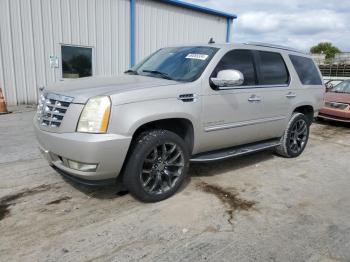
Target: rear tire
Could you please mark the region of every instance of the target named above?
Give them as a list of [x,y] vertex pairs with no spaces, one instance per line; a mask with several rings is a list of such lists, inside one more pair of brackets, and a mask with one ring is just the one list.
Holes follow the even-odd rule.
[[173,132],[166,130],[151,130],[140,134],[133,144],[127,162],[124,172],[123,181],[124,185],[135,198],[143,202],[155,202],[163,200],[173,195],[180,188],[187,176],[189,164],[189,155],[188,148],[183,139]]
[[307,144],[309,136],[309,129],[310,125],[308,120],[306,116],[301,113],[295,112],[292,116],[282,137],[280,141],[280,145],[276,149],[277,154],[284,157],[291,158],[299,156],[304,150]]

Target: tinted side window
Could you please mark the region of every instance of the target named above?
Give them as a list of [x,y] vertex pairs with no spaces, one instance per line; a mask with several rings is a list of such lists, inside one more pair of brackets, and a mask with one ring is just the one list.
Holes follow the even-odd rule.
[[249,50],[232,50],[234,51],[230,51],[226,54],[224,56],[218,64],[214,71],[212,75],[212,77],[216,77],[217,73],[222,70],[233,69],[238,70],[242,73],[244,77],[244,81],[243,86],[252,85],[256,85],[256,75],[254,65],[252,52]]
[[320,77],[317,69],[312,59],[305,57],[294,55],[289,55],[289,56],[296,71],[302,84],[305,85],[321,85],[322,81]]
[[264,85],[271,85],[288,84],[289,80],[289,74],[286,66],[282,57],[279,53],[275,52],[258,51],[260,63],[259,62],[260,69],[260,73],[259,84]]

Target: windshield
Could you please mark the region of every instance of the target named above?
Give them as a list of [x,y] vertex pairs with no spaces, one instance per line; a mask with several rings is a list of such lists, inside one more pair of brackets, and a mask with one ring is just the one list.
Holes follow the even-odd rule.
[[159,50],[126,72],[130,74],[136,74],[146,76],[157,77],[171,80],[191,82],[197,79],[202,73],[218,49],[210,47],[193,46],[191,47],[180,47],[164,48]]
[[344,93],[350,93],[350,81],[344,81],[340,83],[334,87],[331,91],[331,92]]

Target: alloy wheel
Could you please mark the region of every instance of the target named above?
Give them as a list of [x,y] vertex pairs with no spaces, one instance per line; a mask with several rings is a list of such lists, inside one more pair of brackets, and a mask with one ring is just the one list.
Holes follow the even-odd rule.
[[289,146],[291,151],[296,154],[303,150],[304,147],[306,142],[308,133],[308,129],[306,121],[304,119],[300,119],[294,123],[291,129],[290,137],[289,142]]
[[141,184],[145,191],[151,194],[162,194],[168,191],[174,187],[182,174],[185,166],[184,154],[179,146],[174,143],[168,142],[157,146],[152,149],[147,155],[143,162],[142,169],[140,176]]

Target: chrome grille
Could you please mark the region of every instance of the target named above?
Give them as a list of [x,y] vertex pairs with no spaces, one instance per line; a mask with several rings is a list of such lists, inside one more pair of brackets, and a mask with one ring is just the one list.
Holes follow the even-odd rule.
[[325,102],[325,106],[330,108],[334,108],[343,110],[347,108],[349,105],[344,103],[334,102]]
[[65,114],[69,106],[74,99],[71,97],[50,93],[47,93],[41,95],[39,102],[37,113],[37,118],[40,125],[46,127],[59,128],[63,120]]

